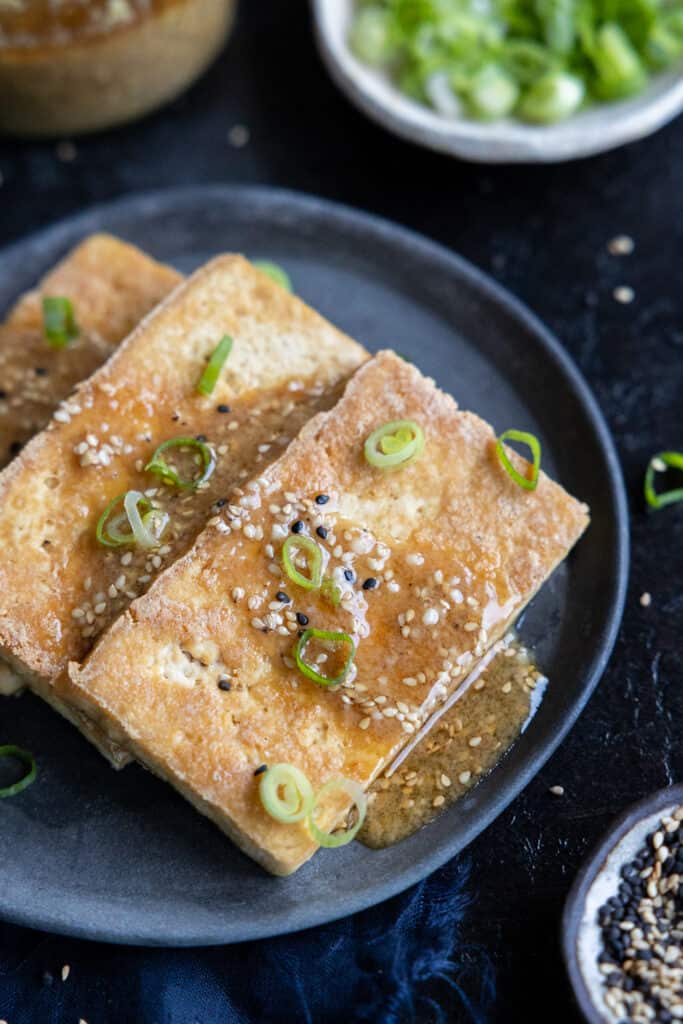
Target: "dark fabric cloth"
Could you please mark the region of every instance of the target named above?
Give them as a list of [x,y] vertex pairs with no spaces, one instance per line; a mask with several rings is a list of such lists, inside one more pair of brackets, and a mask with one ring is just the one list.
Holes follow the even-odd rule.
[[[0,1018],[10,1024],[132,1024],[336,1024],[405,1024],[488,1023],[494,992],[493,970],[486,952],[465,942],[463,924],[473,902],[469,862],[461,857],[416,887],[381,905],[341,921],[293,935],[228,947],[170,950],[110,946],[50,936],[6,925],[0,926]],[[62,981],[62,966],[71,967],[67,981]]]

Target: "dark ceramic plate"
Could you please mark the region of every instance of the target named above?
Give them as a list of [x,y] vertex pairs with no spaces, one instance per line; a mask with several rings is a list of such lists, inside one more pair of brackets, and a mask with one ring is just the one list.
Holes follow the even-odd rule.
[[88,211],[6,250],[0,265],[0,311],[82,237],[106,229],[136,243],[160,258],[188,271],[220,251],[232,250],[281,262],[291,274],[297,292],[338,325],[372,349],[391,346],[408,356],[461,402],[503,430],[511,425],[536,432],[542,438],[545,469],[592,507],[593,523],[575,552],[546,585],[524,618],[523,638],[534,645],[551,682],[540,710],[517,745],[490,776],[427,828],[391,849],[374,853],[357,844],[320,854],[289,880],[276,880],[266,875],[168,788],[136,766],[116,775],[75,731],[32,695],[1,702],[2,739],[35,751],[40,762],[40,780],[19,799],[3,802],[0,835],[0,917],[34,927],[112,941],[168,945],[223,943],[262,937],[322,923],[376,903],[417,882],[463,848],[500,813],[537,772],[567,732],[595,686],[611,650],[622,611],[628,556],[627,519],[622,480],[613,445],[592,395],[559,344],[531,314],[477,270],[449,252],[392,224],[315,199],[271,190],[207,187],[135,197]]
[[603,1001],[602,977],[597,969],[597,956],[602,950],[596,912],[608,898],[616,894],[620,880],[619,875],[621,867],[633,859],[645,841],[647,835],[656,830],[662,817],[683,803],[683,785],[678,784],[658,791],[630,807],[617,818],[585,862],[576,878],[566,902],[562,923],[562,945],[566,967],[579,1006],[588,1024],[609,1024],[616,1019],[607,1009]]

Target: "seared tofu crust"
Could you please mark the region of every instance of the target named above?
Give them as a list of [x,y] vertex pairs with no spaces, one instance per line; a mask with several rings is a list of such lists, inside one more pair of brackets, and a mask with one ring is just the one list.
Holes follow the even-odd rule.
[[[0,468],[15,457],[29,438],[46,426],[60,401],[67,398],[74,386],[99,368],[138,322],[179,284],[182,278],[176,271],[153,260],[134,246],[107,235],[99,234],[88,237],[41,281],[37,288],[21,297],[0,329]],[[44,334],[42,304],[43,297],[66,297],[72,302],[80,335],[65,348],[51,349]]]
[[[518,487],[497,462],[493,428],[471,413],[460,411],[453,400],[406,362],[385,351],[357,370],[336,407],[310,420],[279,460],[238,488],[193,546],[111,627],[84,665],[69,668],[75,700],[137,758],[168,781],[221,827],[243,850],[276,875],[293,872],[317,850],[305,823],[286,825],[269,818],[258,798],[258,766],[289,762],[304,770],[316,789],[333,777],[345,776],[366,787],[508,627],[587,527],[587,509],[542,473],[534,493]],[[351,670],[342,684],[329,689],[299,672],[292,652],[303,627],[348,633],[357,647]],[[422,426],[426,440],[421,457],[394,471],[377,470],[364,459],[364,440],[381,423],[410,418]],[[302,589],[283,572],[282,549],[287,536],[303,534],[321,546],[324,573],[338,588],[336,604],[327,590]],[[335,676],[344,657],[311,641],[303,655],[322,675]],[[349,808],[347,802],[325,810],[321,823],[331,827]],[[521,473],[528,468],[523,458],[509,452]]]

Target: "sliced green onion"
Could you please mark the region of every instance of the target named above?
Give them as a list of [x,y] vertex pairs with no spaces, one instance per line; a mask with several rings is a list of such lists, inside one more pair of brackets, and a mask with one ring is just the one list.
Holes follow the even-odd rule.
[[[283,564],[287,575],[293,582],[307,590],[316,590],[320,588],[322,580],[322,551],[319,545],[309,537],[302,535],[290,535],[284,543],[282,551]],[[303,554],[307,562],[308,576],[303,575],[298,569],[295,564],[297,550]]]
[[[96,528],[96,539],[101,545],[114,548],[135,543],[144,548],[152,548],[157,547],[170,518],[167,514],[151,507],[151,503],[141,492],[132,490],[114,498],[107,506],[99,518]],[[124,513],[111,517],[118,503],[124,503]]]
[[326,577],[322,580],[321,589],[322,595],[335,607],[339,606],[342,594],[341,589],[334,579],[331,577]]
[[391,469],[406,465],[420,455],[424,446],[424,434],[419,425],[411,420],[400,420],[385,423],[370,434],[365,443],[364,452],[367,462],[378,468]]
[[42,299],[43,320],[44,330],[49,346],[55,349],[62,349],[79,336],[79,329],[76,322],[73,304],[67,297],[46,297]]
[[[513,429],[509,429],[503,432],[496,441],[496,452],[503,467],[514,482],[526,490],[533,491],[537,488],[541,459],[541,446],[537,437],[530,433]],[[530,476],[525,476],[519,473],[512,464],[504,448],[504,441],[514,441],[525,444],[530,448],[533,458]]]
[[287,763],[278,763],[269,767],[261,776],[259,784],[259,794],[263,807],[271,817],[280,822],[290,824],[306,819],[313,809],[314,799],[313,789],[306,775],[299,769]]
[[209,361],[200,378],[197,388],[198,392],[207,396],[212,394],[218,380],[220,372],[232,349],[233,343],[232,339],[229,335],[225,335],[221,340],[210,357]]
[[290,293],[293,292],[293,289],[290,277],[284,269],[274,262],[266,260],[253,261],[253,265]]
[[584,99],[585,87],[581,79],[566,72],[557,71],[548,73],[534,82],[525,93],[517,109],[517,114],[521,119],[532,123],[551,124],[565,119],[577,111]]
[[[149,463],[145,466],[145,470],[151,472],[160,477],[164,483],[171,484],[183,490],[195,490],[208,480],[212,475],[216,467],[216,459],[213,450],[209,444],[192,437],[178,437],[163,442],[155,451]],[[199,454],[202,465],[202,473],[198,478],[191,480],[182,480],[174,468],[168,464],[162,456],[162,453],[175,448],[185,448],[194,450]]]
[[513,110],[519,97],[519,87],[512,77],[505,72],[500,66],[489,64],[482,68],[470,79],[465,92],[467,105],[473,117],[483,120],[496,120],[506,116]]
[[[367,797],[359,784],[352,780],[345,778],[339,778],[331,780],[322,787],[316,795],[315,802],[308,819],[309,828],[312,836],[323,848],[336,848],[346,845],[354,839],[364,822],[367,810]],[[315,819],[316,815],[324,798],[339,791],[343,792],[353,800],[353,806],[349,813],[355,808],[356,814],[356,821],[352,826],[343,830],[335,830],[331,832],[324,831],[317,826]]]
[[352,50],[359,59],[368,65],[378,67],[388,62],[393,54],[389,13],[378,6],[373,6],[364,7],[359,13],[352,23],[349,36],[349,43]]
[[35,780],[37,776],[37,765],[35,759],[32,754],[14,745],[5,745],[0,747],[0,757],[14,758],[22,763],[27,769],[26,774],[17,782],[9,786],[0,789],[0,798],[8,798],[16,795],[30,786]]
[[593,88],[596,95],[605,100],[613,100],[623,98],[640,92],[644,86],[646,77],[644,65],[625,31],[617,23],[606,23],[597,31],[591,56],[597,75]]
[[659,493],[655,490],[654,483],[655,474],[663,472],[669,467],[683,472],[683,452],[663,451],[652,457],[648,465],[644,482],[644,493],[646,501],[652,508],[660,509],[668,505],[683,501],[683,487],[673,489]]
[[[297,666],[303,675],[320,685],[327,687],[332,687],[340,684],[348,676],[356,651],[355,643],[350,635],[344,632],[327,631],[308,627],[300,636],[294,648],[294,655]],[[321,674],[313,667],[305,662],[304,655],[307,644],[314,639],[327,644],[347,647],[349,652],[346,660],[340,672],[331,678]]]

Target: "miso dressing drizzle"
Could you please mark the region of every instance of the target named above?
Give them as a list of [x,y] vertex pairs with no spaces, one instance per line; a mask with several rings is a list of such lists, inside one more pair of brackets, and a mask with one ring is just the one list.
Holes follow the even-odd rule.
[[367,818],[357,839],[371,848],[383,848],[409,836],[453,803],[495,766],[522,731],[531,714],[535,712],[546,680],[535,665],[527,649],[516,639],[498,654],[470,688],[440,719],[391,776],[381,775],[370,788]]

